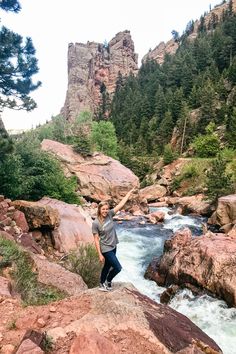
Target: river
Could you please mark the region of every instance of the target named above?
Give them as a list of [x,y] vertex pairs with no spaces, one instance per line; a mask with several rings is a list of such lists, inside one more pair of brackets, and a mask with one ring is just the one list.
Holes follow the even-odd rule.
[[[200,217],[183,216],[178,214],[169,215],[170,208],[159,208],[158,210],[164,211],[166,215],[164,224],[152,225],[150,224],[140,225],[135,221],[124,222],[121,224],[117,224],[117,231],[120,242],[118,246],[118,256],[123,268],[121,273],[116,277],[116,281],[121,281],[130,282],[142,293],[148,296],[155,301],[160,302],[160,294],[163,292],[164,288],[157,286],[155,282],[145,279],[144,276],[145,271],[152,258],[162,254],[164,242],[168,238],[177,230],[183,227],[189,227],[194,235],[201,235],[204,219]],[[236,354],[236,309],[227,307],[226,303],[206,295],[200,296],[195,296],[188,290],[181,290],[173,299],[170,304],[171,307],[185,315],[189,318],[213,339],[221,348],[224,354]]]

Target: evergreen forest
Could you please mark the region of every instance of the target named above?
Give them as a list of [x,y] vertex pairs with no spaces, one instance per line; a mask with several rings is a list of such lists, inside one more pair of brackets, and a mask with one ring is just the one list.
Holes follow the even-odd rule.
[[[176,31],[172,31],[173,38],[180,43],[177,51],[174,56],[166,54],[162,66],[153,60],[146,60],[142,65],[137,76],[130,75],[127,80],[119,76],[117,82],[116,91],[110,106],[111,114],[111,119],[115,127],[119,145],[121,160],[125,159],[124,155],[130,153],[137,156],[163,155],[167,145],[171,143],[171,148],[180,154],[187,154],[191,153],[201,157],[210,157],[215,155],[222,144],[230,148],[236,149],[236,16],[232,10],[232,2],[229,2],[229,6],[220,20],[217,16],[211,16],[211,21],[205,22],[205,16],[201,17],[198,28],[198,33],[195,39],[189,37],[195,28],[193,21],[189,22],[182,36],[178,35]],[[199,145],[207,147],[208,151],[202,151]]]

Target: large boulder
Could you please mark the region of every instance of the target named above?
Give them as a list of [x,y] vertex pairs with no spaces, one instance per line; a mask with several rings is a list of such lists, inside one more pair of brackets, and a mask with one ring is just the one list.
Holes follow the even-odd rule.
[[151,263],[146,273],[146,277],[155,281],[162,286],[168,286],[172,284],[176,284],[180,285],[191,284],[207,290],[208,291],[225,300],[229,306],[236,306],[236,239],[220,233],[216,234],[209,232],[202,236],[198,237],[192,237],[190,229],[184,229],[177,231],[171,239],[166,241],[164,247],[164,253],[162,257]]
[[43,150],[53,153],[60,161],[66,175],[69,176],[76,175],[78,182],[78,189],[81,195],[91,200],[100,201],[112,199],[117,202],[133,187],[139,187],[139,180],[137,176],[135,176],[133,172],[124,166],[119,161],[100,153],[95,153],[91,156],[85,157],[75,152],[72,147],[52,140],[44,139],[41,145]]
[[210,224],[214,224],[222,227],[228,229],[227,232],[231,228],[236,224],[236,194],[225,196],[219,198],[218,201],[217,209],[216,210],[209,219],[208,222]]
[[113,353],[139,354],[148,353],[168,354],[173,353],[183,354],[192,353],[222,353],[216,343],[186,317],[167,306],[159,304],[138,292],[135,288],[128,284],[115,285],[115,290],[106,294],[95,289],[87,290],[79,295],[62,300],[51,305],[22,308],[13,303],[11,308],[13,312],[9,311],[9,304],[0,303],[0,312],[4,311],[4,323],[9,323],[17,312],[16,327],[14,331],[7,330],[7,325],[2,325],[2,319],[0,318],[3,334],[2,346],[10,343],[14,345],[19,342],[27,328],[33,328],[37,331],[44,324],[43,330],[51,337],[54,343],[52,353],[58,354],[71,353],[94,353],[98,354]]
[[38,277],[37,278],[40,283],[47,285],[52,286],[69,295],[77,295],[83,291],[87,289],[87,285],[84,282],[81,276],[75,273],[70,272],[60,265],[52,262],[48,261],[45,256],[32,254],[31,256],[33,260],[36,267]]
[[33,202],[21,200],[17,200],[12,202],[12,206],[21,211],[24,213],[30,229],[35,229],[43,227],[47,227],[51,229],[53,229],[59,225],[60,221],[59,215],[58,211],[50,206],[46,205],[46,206],[38,202]]
[[72,205],[58,200],[45,197],[40,200],[39,203],[46,208],[50,208],[57,211],[60,219],[60,223],[56,229],[52,230],[52,234],[54,246],[58,251],[67,253],[71,250],[77,248],[80,244],[85,243],[92,243],[93,239],[91,225],[92,227],[92,220],[90,216],[85,212],[81,206]]
[[209,201],[205,200],[205,196],[203,194],[199,194],[197,195],[191,196],[181,197],[178,199],[176,204],[180,207],[179,210],[183,214],[188,214],[192,213],[202,215],[210,215],[212,211]]
[[140,196],[144,199],[145,199],[149,202],[158,200],[159,198],[164,197],[167,193],[167,189],[163,186],[157,184],[153,184],[155,185],[148,186],[140,190]]

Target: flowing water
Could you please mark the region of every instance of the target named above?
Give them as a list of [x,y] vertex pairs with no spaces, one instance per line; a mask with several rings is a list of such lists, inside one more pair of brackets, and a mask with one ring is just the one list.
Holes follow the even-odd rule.
[[[117,225],[117,231],[120,242],[118,246],[118,257],[123,267],[122,272],[116,277],[116,281],[121,281],[130,282],[142,293],[159,302],[159,298],[164,288],[157,286],[155,282],[145,279],[144,276],[145,271],[152,258],[161,255],[163,250],[164,241],[168,238],[177,230],[185,226],[189,227],[194,235],[201,235],[202,231],[202,223],[206,221],[200,217],[192,217],[175,214],[169,215],[170,209],[166,208],[158,208],[166,213],[166,218],[164,224],[152,225],[140,225],[133,221]],[[236,309],[227,307],[226,303],[206,295],[200,296],[195,296],[188,290],[182,290],[171,301],[170,306],[188,317],[205,332],[216,341],[223,351],[224,354],[236,354]]]

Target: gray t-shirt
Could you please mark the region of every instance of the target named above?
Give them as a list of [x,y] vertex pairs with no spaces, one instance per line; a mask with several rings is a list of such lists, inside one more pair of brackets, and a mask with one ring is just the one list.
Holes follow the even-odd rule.
[[98,234],[100,239],[100,244],[101,252],[104,253],[113,250],[116,246],[119,241],[118,240],[113,220],[113,216],[115,215],[114,209],[111,209],[108,213],[108,214],[103,223],[102,225],[98,218],[95,219],[92,224],[92,233],[94,234]]

